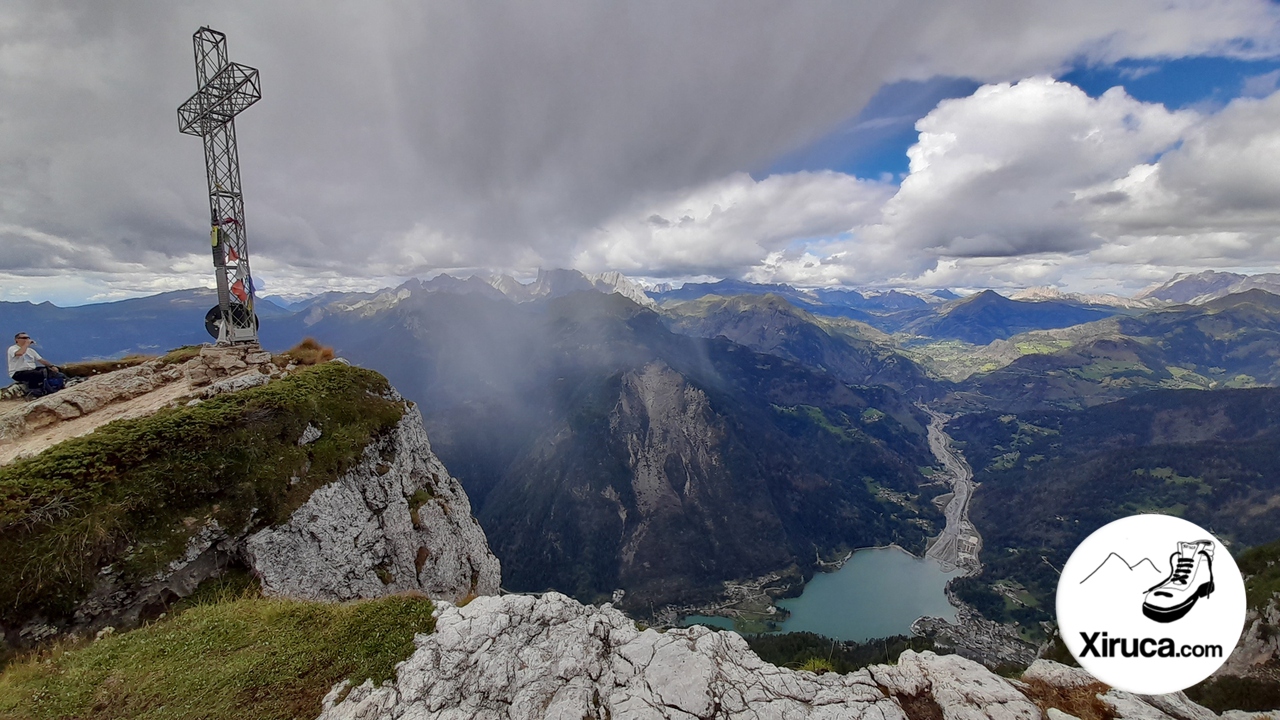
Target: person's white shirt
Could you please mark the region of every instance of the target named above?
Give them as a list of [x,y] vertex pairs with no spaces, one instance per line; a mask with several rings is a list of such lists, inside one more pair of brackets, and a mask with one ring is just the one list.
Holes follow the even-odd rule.
[[22,355],[18,355],[20,348],[16,344],[9,347],[7,353],[8,373],[11,378],[17,372],[24,370],[32,370],[36,369],[38,363],[42,358],[34,348],[29,346]]

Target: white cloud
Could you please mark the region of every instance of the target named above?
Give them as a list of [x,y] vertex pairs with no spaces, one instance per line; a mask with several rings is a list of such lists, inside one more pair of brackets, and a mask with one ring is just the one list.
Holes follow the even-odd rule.
[[[1018,0],[942,4],[923,0],[842,0],[797,4],[751,1],[610,3],[564,0],[497,6],[458,0],[423,3],[247,2],[208,3],[132,0],[108,3],[14,0],[0,15],[0,222],[32,229],[127,263],[142,261],[156,274],[200,246],[206,212],[199,142],[176,133],[174,108],[193,91],[189,34],[206,22],[228,33],[232,58],[261,68],[265,98],[238,123],[253,256],[297,268],[300,277],[425,274],[446,264],[513,267],[603,261],[599,230],[632,213],[638,198],[666,198],[715,185],[739,172],[757,170],[850,119],[883,82],[948,73],[997,82],[1055,70],[1079,57],[1099,62],[1205,53],[1251,56],[1276,52],[1278,7],[1264,0],[1083,0],[1071,3]],[[632,226],[622,228],[631,245],[650,248],[674,268],[707,256],[711,264],[688,272],[739,266],[748,253],[704,248],[686,253]],[[747,243],[790,263],[773,233],[742,230]],[[619,245],[620,263],[645,260]]]
[[[755,262],[741,274],[755,280],[805,284],[911,284],[923,286],[1010,287],[1061,283],[1078,290],[1136,290],[1154,279],[1190,269],[1274,271],[1280,263],[1280,92],[1263,99],[1240,98],[1212,116],[1190,111],[1172,112],[1157,104],[1141,103],[1116,88],[1094,99],[1067,83],[1036,77],[1014,84],[985,85],[969,97],[945,101],[918,123],[919,141],[910,149],[911,172],[877,214],[863,203],[855,215],[875,218],[838,231],[839,214],[825,216],[833,222],[825,238],[810,243],[786,243],[784,231],[770,243],[746,240],[717,252],[736,263]],[[807,205],[770,202],[778,227],[800,226],[806,221]],[[835,175],[824,179],[825,186],[839,186]]]
[[758,181],[741,172],[689,192],[641,205],[609,221],[580,244],[573,259],[573,266],[590,271],[611,269],[653,276],[670,276],[703,273],[738,276],[765,256],[783,257],[798,248],[835,236],[872,219],[892,192],[893,187],[835,172],[801,173],[773,175]]
[[931,256],[1005,256],[1084,250],[1100,242],[1081,221],[1087,210],[1075,199],[1075,191],[1113,178],[1172,145],[1196,118],[1191,112],[1170,112],[1158,105],[1140,103],[1116,87],[1094,100],[1072,85],[1047,78],[1032,78],[1018,83],[983,86],[970,97],[945,101],[917,123],[919,141],[909,150],[910,172],[896,196],[885,205],[883,222],[864,231],[865,243],[888,243],[914,254],[921,266],[931,265]]

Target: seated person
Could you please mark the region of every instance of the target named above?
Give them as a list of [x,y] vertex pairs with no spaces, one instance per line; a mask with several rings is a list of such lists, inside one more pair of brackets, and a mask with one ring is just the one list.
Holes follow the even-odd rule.
[[33,347],[34,342],[27,333],[16,333],[15,338],[15,344],[8,349],[7,355],[9,376],[16,382],[24,383],[30,391],[37,391],[41,389],[46,378],[60,375],[57,367],[41,357]]

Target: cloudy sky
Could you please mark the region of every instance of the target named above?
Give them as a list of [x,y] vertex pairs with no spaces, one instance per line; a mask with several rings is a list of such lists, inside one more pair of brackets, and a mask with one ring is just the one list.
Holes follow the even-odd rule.
[[176,130],[176,107],[195,90],[190,34],[205,24],[227,33],[232,59],[261,69],[264,98],[237,121],[253,271],[269,295],[380,287],[407,277],[495,270],[527,277],[540,266],[619,271],[645,279],[734,278],[816,285],[1007,288],[1037,285],[1128,293],[1178,272],[1211,268],[1249,272],[1280,271],[1280,4],[1263,0],[1016,0],[956,3],[841,0],[787,3],[746,0],[324,2],[72,2],[9,0],[0,7],[0,300],[84,302],[212,283],[201,144]]

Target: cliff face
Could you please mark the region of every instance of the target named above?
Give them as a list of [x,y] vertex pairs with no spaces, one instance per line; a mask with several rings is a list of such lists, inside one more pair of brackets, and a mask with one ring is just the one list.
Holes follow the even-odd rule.
[[[1212,720],[1218,716],[1188,700],[1182,693],[1146,698],[1104,687],[1081,670],[1039,660],[1018,680],[1006,679],[965,658],[906,651],[894,666],[874,666],[845,675],[797,672],[762,662],[738,634],[701,628],[642,631],[612,606],[584,606],[556,592],[540,596],[481,597],[464,607],[439,606],[434,634],[416,636],[416,652],[397,668],[396,681],[379,686],[339,684],[326,696],[320,720],[392,720],[415,718],[543,719],[744,718],[919,720],[1042,720],[1062,720],[1080,716],[1156,720]],[[1279,712],[1248,717],[1278,719]]]
[[409,408],[392,432],[367,446],[359,463],[336,481],[319,489],[283,524],[261,530],[246,539],[243,550],[248,564],[261,579],[264,593],[304,599],[337,600],[377,597],[401,591],[420,591],[435,599],[458,601],[470,595],[496,594],[500,581],[499,562],[490,550],[464,491],[432,452],[417,407]]
[[[621,376],[616,404],[607,419],[613,444],[626,450],[619,453],[628,470],[629,486],[621,494],[605,489],[606,497],[617,503],[621,535],[618,557],[619,586],[647,594],[670,595],[678,588],[696,586],[704,575],[720,567],[729,566],[752,554],[761,537],[782,537],[782,524],[762,511],[769,501],[762,489],[734,476],[724,461],[725,422],[712,411],[706,394],[660,360]],[[789,558],[779,547],[772,552],[756,549],[755,567],[786,564]],[[729,518],[748,514],[748,507],[767,519],[756,523],[734,522]],[[682,545],[703,548],[699,553],[676,552],[670,539],[680,537]]]

